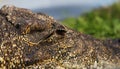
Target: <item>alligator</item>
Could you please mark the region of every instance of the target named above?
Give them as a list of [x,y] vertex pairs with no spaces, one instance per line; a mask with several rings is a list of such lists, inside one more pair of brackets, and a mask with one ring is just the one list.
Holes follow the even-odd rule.
[[54,19],[54,18],[43,13],[35,13],[28,9],[15,7],[16,6],[10,6],[4,5],[0,10],[0,69],[30,69],[28,68],[37,69],[120,69],[120,40],[103,40],[95,38],[90,35],[87,35],[83,33],[78,32],[67,27],[63,25],[59,22]]

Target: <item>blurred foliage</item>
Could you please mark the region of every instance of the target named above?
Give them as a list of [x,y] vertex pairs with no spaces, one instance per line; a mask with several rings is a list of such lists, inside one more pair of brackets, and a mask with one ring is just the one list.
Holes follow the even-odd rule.
[[120,4],[118,3],[117,3],[113,5],[108,7],[103,7],[90,12],[81,16],[77,18],[69,18],[64,20],[63,23],[65,25],[73,29],[84,33],[87,34],[93,35],[95,37],[100,38],[104,38],[102,39],[107,38],[120,38]]

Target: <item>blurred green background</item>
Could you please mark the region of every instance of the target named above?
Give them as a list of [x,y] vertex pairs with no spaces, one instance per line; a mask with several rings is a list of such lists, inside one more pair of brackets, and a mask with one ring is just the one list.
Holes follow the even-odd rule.
[[62,21],[62,23],[70,28],[74,29],[75,30],[79,31],[86,34],[89,34],[97,38],[105,39],[106,38],[111,38],[113,39],[120,38],[120,2],[118,3],[116,3],[108,7],[102,7],[98,9],[96,9],[88,13],[82,15],[77,18],[68,18]]

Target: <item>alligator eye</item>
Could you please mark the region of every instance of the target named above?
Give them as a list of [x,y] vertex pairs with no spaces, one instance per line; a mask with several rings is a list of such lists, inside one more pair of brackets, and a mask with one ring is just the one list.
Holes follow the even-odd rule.
[[56,29],[56,33],[59,35],[64,36],[67,31],[65,27],[65,26],[59,24]]
[[56,32],[59,36],[60,35],[64,36],[66,32],[66,30],[56,30]]
[[15,26],[17,30],[18,29],[20,28],[20,24],[16,24]]

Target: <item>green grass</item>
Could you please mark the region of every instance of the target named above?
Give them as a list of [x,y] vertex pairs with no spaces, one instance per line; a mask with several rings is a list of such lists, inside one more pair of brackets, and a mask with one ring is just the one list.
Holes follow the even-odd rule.
[[118,3],[119,4],[115,4],[106,8],[105,7],[103,8],[97,9],[88,13],[85,14],[77,18],[69,18],[65,19],[62,23],[67,26],[75,30],[82,32],[86,34],[88,34],[92,35],[97,38],[104,38],[102,39],[107,38],[120,38],[120,4]]

